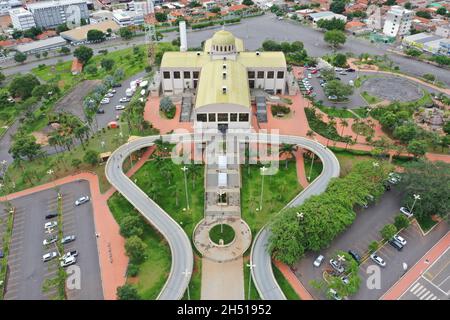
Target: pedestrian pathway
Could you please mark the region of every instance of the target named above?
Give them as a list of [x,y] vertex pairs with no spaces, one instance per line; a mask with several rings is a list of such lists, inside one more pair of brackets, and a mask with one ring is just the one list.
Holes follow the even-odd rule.
[[314,300],[314,299],[310,293],[309,293],[296,276],[287,265],[277,260],[273,260],[273,261],[275,265],[280,271],[300,298],[302,300]]

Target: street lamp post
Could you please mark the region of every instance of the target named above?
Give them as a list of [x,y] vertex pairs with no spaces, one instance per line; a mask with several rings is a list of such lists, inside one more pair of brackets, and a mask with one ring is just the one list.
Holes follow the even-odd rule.
[[250,271],[249,277],[248,290],[248,300],[250,300],[251,279],[252,275],[251,273],[252,269],[256,267],[256,265],[251,263],[246,265],[248,266],[246,267],[249,267]]
[[[186,277],[184,278],[190,278],[188,277],[192,274],[191,273],[188,269],[184,269],[186,270],[181,273]],[[187,285],[188,300],[190,300],[189,281]]]
[[297,212],[296,215],[299,223],[301,220],[303,220],[304,216],[304,213],[302,212]]
[[413,194],[414,200],[413,204],[410,211],[411,211],[412,214],[413,212],[413,211],[416,201],[421,199],[420,195],[418,194]]
[[310,168],[308,177],[308,181],[311,181],[312,170],[315,158],[315,154],[314,152],[312,153],[313,155]]
[[260,198],[260,202],[259,211],[263,210],[262,209],[263,195],[264,181],[265,171],[268,170],[264,165],[261,169],[260,167],[262,177],[261,192]]
[[186,199],[187,207],[188,211],[190,209],[189,205],[188,194],[187,184],[187,180],[186,171],[189,169],[185,166],[184,166],[181,168],[184,173],[185,190]]

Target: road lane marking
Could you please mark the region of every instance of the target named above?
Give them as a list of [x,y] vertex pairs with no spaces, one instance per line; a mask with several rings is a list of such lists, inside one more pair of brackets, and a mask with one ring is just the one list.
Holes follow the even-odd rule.
[[425,280],[438,290],[447,296],[448,294],[440,288],[437,286],[432,282],[426,278],[425,277],[421,277]]
[[423,287],[424,286],[419,283],[420,286],[414,290],[411,290],[411,291],[415,296],[417,292],[423,288]]

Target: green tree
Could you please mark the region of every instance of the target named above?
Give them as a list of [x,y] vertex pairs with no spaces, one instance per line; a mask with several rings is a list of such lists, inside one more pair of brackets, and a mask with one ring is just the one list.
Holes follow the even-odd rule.
[[404,143],[407,143],[412,140],[417,136],[417,128],[414,123],[406,123],[408,124],[401,125],[396,127],[393,133],[394,137]]
[[376,241],[372,241],[369,245],[368,248],[369,252],[373,253],[374,252],[378,249],[379,245],[380,244]]
[[209,10],[211,13],[219,13],[221,10],[221,8],[217,6],[213,7]]
[[131,262],[137,264],[141,263],[145,260],[146,256],[145,252],[147,247],[147,246],[138,236],[134,235],[126,239],[125,246],[126,253],[130,258]]
[[450,164],[438,161],[432,162],[422,159],[417,161],[411,162],[405,165],[405,170],[400,184],[403,194],[402,203],[407,207],[411,208],[414,202],[413,194],[419,194],[421,199],[416,201],[414,205],[413,212],[415,216],[419,221],[436,214],[442,217],[446,217],[450,211],[450,185]]
[[409,219],[403,214],[398,214],[394,219],[394,224],[398,231],[409,226]]
[[412,8],[412,4],[410,2],[406,2],[404,6],[406,10],[407,9],[410,10]]
[[156,12],[155,15],[156,20],[159,22],[163,22],[167,21],[167,14],[164,12]]
[[141,236],[143,232],[143,224],[141,218],[135,215],[128,215],[121,220],[120,225],[120,231],[121,235],[127,238],[131,237],[132,236]]
[[81,63],[85,65],[91,58],[93,55],[93,51],[91,48],[84,46],[80,46],[76,49],[75,49],[73,54]]
[[140,298],[137,290],[133,285],[129,284],[126,284],[117,288],[117,298],[120,300],[140,300]]
[[345,54],[344,54],[339,53],[334,56],[332,62],[333,60],[333,65],[339,67],[346,67],[347,65],[347,58]]
[[6,77],[0,70],[0,86],[2,83],[6,78]]
[[57,34],[60,34],[62,32],[68,31],[69,29],[66,24],[62,24],[58,26],[57,25],[56,30]]
[[397,4],[396,0],[387,0],[384,4],[388,6],[393,6]]
[[432,15],[427,11],[417,11],[416,14],[416,16],[427,19],[432,19]]
[[96,66],[92,64],[88,64],[90,65],[87,65],[84,69],[85,72],[89,74],[94,74],[98,72],[96,71],[98,71]]
[[93,150],[89,149],[91,150],[87,150],[83,158],[83,161],[88,164],[92,165],[96,165],[99,161],[99,154],[97,151]]
[[27,58],[27,55],[19,51],[18,50],[14,56],[14,60],[19,63],[23,63]]
[[106,37],[105,33],[99,30],[95,29],[92,29],[87,32],[87,40],[97,42],[104,41]]
[[29,74],[15,76],[9,85],[9,90],[10,94],[14,97],[19,97],[23,99],[26,99],[31,96],[34,88],[40,84],[38,79],[32,74],[28,73]]
[[277,42],[273,40],[266,40],[262,43],[262,47],[264,51],[281,51],[281,45]]
[[331,18],[333,19],[322,19],[317,22],[317,26],[322,29],[329,30],[339,30],[344,31],[345,29],[346,22],[344,20],[335,18]]
[[22,37],[23,36],[23,32],[19,30],[15,29],[14,28],[12,35],[13,39],[18,39]]
[[443,130],[446,134],[450,134],[450,121],[448,121],[444,124],[443,129]]
[[14,137],[13,142],[9,151],[15,160],[20,159],[24,157],[31,161],[37,157],[41,152],[41,145],[36,142],[36,138],[31,134],[27,135],[19,134]]
[[79,159],[77,158],[73,158],[75,159],[72,159],[71,164],[74,168],[78,169],[82,163],[83,162]]
[[123,27],[119,29],[119,33],[120,37],[126,40],[128,40],[132,38],[133,36],[133,32],[129,29],[131,28],[125,27]]
[[335,50],[338,46],[343,45],[346,41],[346,37],[344,33],[345,32],[343,32],[339,30],[331,30],[324,33],[324,41],[328,43]]
[[415,158],[425,155],[427,148],[427,142],[423,140],[413,140],[408,143],[407,150],[409,153],[413,154]]
[[340,14],[344,12],[345,10],[345,5],[346,5],[344,0],[334,0],[330,5],[330,10],[335,13]]
[[353,87],[349,85],[345,84],[338,80],[332,80],[328,82],[327,82],[324,89],[326,95],[329,96],[336,96],[338,101],[346,100],[349,96],[353,94]]
[[37,27],[33,27],[29,29],[24,31],[23,34],[24,37],[27,38],[36,39],[37,36],[41,34],[43,32],[41,28]]
[[105,58],[101,60],[101,67],[107,71],[109,71],[113,68],[114,64],[115,63],[113,59]]
[[425,79],[432,82],[436,80],[436,78],[434,74],[432,74],[426,73],[428,74],[424,74],[423,77]]
[[334,70],[335,69],[329,68],[325,68],[320,71],[321,76],[327,81],[331,81],[335,79],[336,78],[336,74]]
[[65,55],[71,54],[69,53],[71,52],[70,48],[69,48],[65,46],[63,46],[62,48],[61,46],[60,52]]
[[32,91],[32,96],[37,98],[39,100],[43,98],[44,97],[48,97],[51,95],[59,93],[59,88],[56,86],[46,84],[42,84],[42,85],[35,86]]
[[388,240],[392,238],[397,232],[397,229],[395,225],[393,224],[386,224],[380,231],[380,233],[383,238],[383,239]]
[[445,7],[441,7],[437,9],[436,13],[443,16],[447,14],[447,11]]
[[254,5],[254,2],[251,0],[243,0],[242,3],[243,5],[250,6]]
[[410,56],[414,57],[418,57],[422,55],[422,51],[419,50],[415,48],[409,48],[405,50],[405,53]]

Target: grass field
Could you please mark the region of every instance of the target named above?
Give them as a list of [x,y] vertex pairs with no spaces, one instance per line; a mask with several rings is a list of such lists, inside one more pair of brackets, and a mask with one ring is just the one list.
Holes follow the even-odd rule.
[[278,268],[273,264],[272,263],[272,267],[275,278],[283,292],[288,300],[299,300],[301,299]]
[[368,92],[364,91],[362,93],[361,91],[361,96],[365,99],[368,104],[374,104],[382,102],[383,101],[379,98],[375,96],[370,95]]
[[333,116],[337,118],[357,118],[357,116],[353,113],[347,110],[338,108],[330,107],[328,107],[321,105],[316,106],[323,112],[330,116]]
[[320,174],[322,172],[323,166],[321,160],[316,157],[315,156],[314,163],[311,168],[311,165],[312,159],[308,157],[304,156],[304,165],[305,171],[307,178],[311,171],[311,175],[309,181],[310,182],[314,181]]
[[260,166],[256,165],[250,165],[250,172],[247,166],[242,166],[241,169],[242,178],[241,199],[242,218],[248,223],[254,237],[260,228],[268,222],[273,215],[277,213],[303,189],[299,184],[297,178],[296,165],[295,161],[289,161],[287,171],[282,163],[276,175],[268,175],[264,177],[264,188],[263,195],[262,210],[259,211],[260,200],[262,179],[260,172]]

